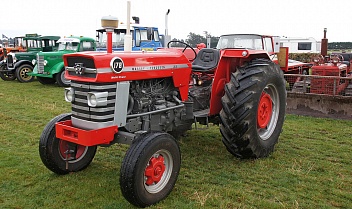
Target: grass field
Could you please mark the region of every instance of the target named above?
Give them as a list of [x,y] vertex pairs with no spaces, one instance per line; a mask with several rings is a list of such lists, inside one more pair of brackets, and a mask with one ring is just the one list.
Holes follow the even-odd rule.
[[[282,135],[274,153],[266,159],[252,160],[239,160],[227,152],[221,141],[221,137],[217,125],[205,130],[194,130],[187,132],[187,136],[181,138],[182,164],[180,174],[175,187],[170,196],[152,208],[352,208],[352,121],[313,118],[300,116],[287,115]],[[52,85],[43,85],[36,81],[31,83],[7,82],[0,80],[0,208],[134,208],[121,195],[119,184],[119,173],[121,162],[128,147],[124,145],[115,145],[108,148],[99,148],[91,165],[84,171],[61,176],[52,173],[41,162],[38,151],[39,136],[49,120],[62,113],[70,112],[70,104],[64,101],[63,88]]]

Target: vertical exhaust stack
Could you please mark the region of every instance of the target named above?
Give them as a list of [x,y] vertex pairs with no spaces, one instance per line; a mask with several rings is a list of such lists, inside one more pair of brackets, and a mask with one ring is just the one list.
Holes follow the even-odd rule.
[[130,16],[131,6],[131,2],[129,1],[127,1],[127,23],[126,34],[124,38],[124,51],[127,52],[131,52],[132,50],[132,36],[130,32],[130,20],[131,14]]
[[165,15],[165,32],[164,43],[164,47],[168,47],[166,46],[169,41],[171,41],[171,36],[169,36],[168,31],[168,16],[170,12],[170,9],[168,9]]
[[103,16],[101,20],[101,26],[106,30],[107,38],[107,53],[112,53],[112,34],[115,28],[118,28],[118,19],[116,17],[110,16]]
[[321,55],[325,57],[326,56],[327,56],[328,43],[328,39],[326,38],[327,28],[324,28],[324,37],[321,42]]

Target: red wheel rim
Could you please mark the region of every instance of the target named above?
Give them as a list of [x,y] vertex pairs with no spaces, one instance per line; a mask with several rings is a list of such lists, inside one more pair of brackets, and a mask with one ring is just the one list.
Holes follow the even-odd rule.
[[161,155],[157,156],[159,157],[154,157],[154,156],[150,159],[149,164],[145,170],[145,172],[144,174],[146,178],[146,185],[151,186],[149,185],[157,184],[161,179],[163,175],[165,170],[164,157]]
[[260,99],[258,107],[257,118],[257,124],[259,128],[265,128],[269,124],[272,114],[272,100],[269,94],[263,92]]
[[[68,143],[70,143],[64,140],[60,140],[59,145],[59,150],[62,157],[64,160],[66,157],[66,153],[64,152],[66,152],[68,148]],[[75,159],[79,159],[84,154],[86,147],[81,145],[76,145],[77,147],[76,156],[75,154]],[[72,154],[69,154],[68,157],[74,157],[70,155]]]

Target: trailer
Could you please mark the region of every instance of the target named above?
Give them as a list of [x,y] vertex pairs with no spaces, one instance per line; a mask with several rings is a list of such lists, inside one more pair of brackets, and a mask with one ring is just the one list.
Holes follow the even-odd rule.
[[283,47],[288,47],[291,54],[292,53],[320,53],[321,43],[313,38],[313,37],[304,38],[300,37],[281,37],[280,40],[280,46]]

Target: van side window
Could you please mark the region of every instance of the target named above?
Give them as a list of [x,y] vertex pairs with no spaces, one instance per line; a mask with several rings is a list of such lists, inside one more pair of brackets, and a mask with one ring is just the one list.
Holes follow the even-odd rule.
[[93,43],[91,42],[84,42],[86,41],[82,42],[82,47],[80,48],[83,48],[79,51],[94,51]]

